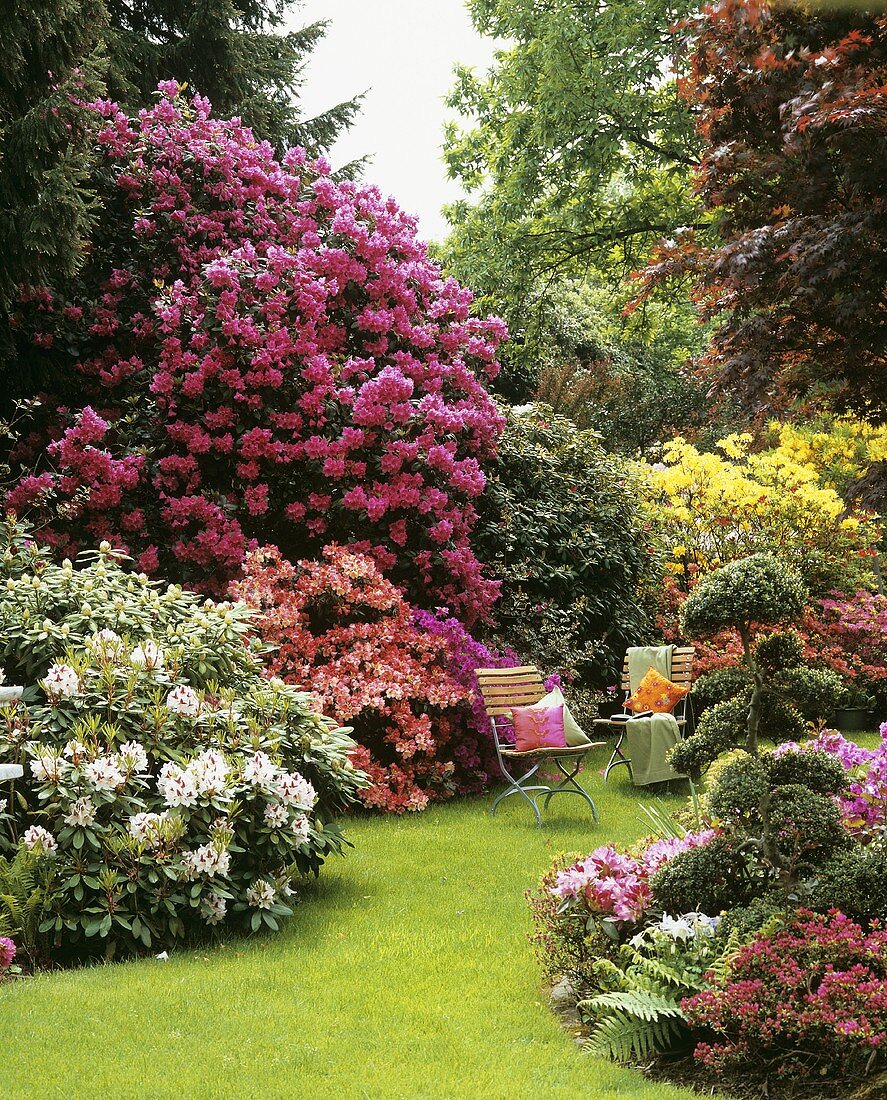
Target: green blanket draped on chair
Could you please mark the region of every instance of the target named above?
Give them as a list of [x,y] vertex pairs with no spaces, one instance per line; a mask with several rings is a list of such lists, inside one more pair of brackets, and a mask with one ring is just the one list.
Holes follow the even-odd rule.
[[[626,741],[633,781],[637,787],[684,777],[669,766],[666,760],[667,753],[680,740],[680,729],[673,714],[655,714],[629,719],[626,723]],[[631,647],[628,651],[629,686],[632,692],[636,691],[642,678],[651,667],[667,678],[671,679],[673,646],[658,646]]]

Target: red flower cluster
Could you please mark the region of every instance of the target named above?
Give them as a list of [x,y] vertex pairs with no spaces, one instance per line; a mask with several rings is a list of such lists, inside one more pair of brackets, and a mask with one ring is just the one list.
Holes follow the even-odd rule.
[[874,1051],[887,1048],[887,931],[874,921],[868,933],[845,915],[833,909],[826,918],[802,910],[786,927],[773,932],[762,932],[731,959],[726,979],[715,988],[681,1002],[690,1028],[712,1031],[717,1038],[696,1045],[694,1056],[709,1067],[719,1069],[750,1064],[772,1067],[778,1075],[804,1075],[861,1071]]
[[186,101],[166,84],[158,104],[134,120],[106,101],[95,105],[104,120],[99,133],[108,190],[95,245],[77,293],[68,302],[48,291],[30,292],[16,322],[46,356],[74,348],[85,395],[80,407],[55,409],[46,459],[38,457],[47,440],[31,438],[19,449],[23,475],[5,503],[41,524],[44,537],[70,555],[84,541],[109,540],[133,554],[146,571],[165,568],[204,588],[218,589],[235,576],[248,548],[273,539],[293,561],[332,540],[359,545],[424,605],[445,601],[466,623],[486,615],[499,592],[471,550],[475,500],[486,485],[481,463],[493,455],[503,422],[481,381],[495,377],[503,322],[470,317],[471,294],[440,272],[415,234],[415,223],[375,189],[333,179],[325,162],[310,163],[294,148],[281,161],[238,122],[213,120],[206,100]]
[[322,560],[290,564],[275,547],[266,547],[246,557],[243,580],[232,586],[232,593],[258,609],[257,627],[263,639],[279,648],[267,664],[276,675],[315,692],[324,711],[353,728],[359,747],[353,762],[369,774],[374,784],[360,795],[367,806],[395,812],[423,809],[430,801],[477,788],[485,781],[492,753],[490,741],[472,728],[471,691],[459,680],[447,636],[422,629],[402,592],[382,576],[372,559],[346,548],[332,545],[324,548]]

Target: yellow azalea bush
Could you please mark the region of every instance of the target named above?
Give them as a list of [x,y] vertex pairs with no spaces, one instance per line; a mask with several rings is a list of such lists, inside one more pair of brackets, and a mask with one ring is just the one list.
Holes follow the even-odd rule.
[[773,420],[768,423],[765,437],[768,446],[781,456],[816,470],[821,484],[843,494],[850,482],[858,478],[872,462],[887,460],[887,426],[875,427],[862,420],[849,416],[823,416],[812,422],[803,424],[789,423]]
[[835,489],[823,484],[817,466],[794,458],[788,436],[781,446],[751,454],[752,436],[736,433],[717,442],[718,452],[707,454],[679,437],[664,446],[663,461],[652,465],[642,462],[650,521],[668,561],[667,567],[685,589],[695,575],[758,552],[771,551],[800,570],[813,595],[839,588],[869,587],[873,580],[871,562],[882,532],[874,516],[860,511],[845,517],[845,503]]

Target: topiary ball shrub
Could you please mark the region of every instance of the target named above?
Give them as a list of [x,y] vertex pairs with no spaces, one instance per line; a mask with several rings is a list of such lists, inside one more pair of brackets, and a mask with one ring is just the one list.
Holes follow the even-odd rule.
[[735,841],[727,837],[715,837],[703,846],[681,852],[662,866],[652,877],[650,885],[655,906],[669,913],[677,914],[695,912],[717,915],[723,910],[746,905],[756,893],[756,884],[749,870],[749,862]]
[[355,800],[365,778],[348,759],[355,742],[334,721],[317,713],[312,697],[264,674],[257,643],[248,641],[252,615],[243,604],[217,603],[125,571],[107,543],[77,568],[67,561],[57,566],[10,521],[3,529],[0,545],[0,657],[10,679],[29,685],[22,703],[0,712],[0,757],[26,765],[5,842],[42,853],[55,871],[40,928],[59,959],[169,947],[209,929],[275,929],[292,910],[292,887],[346,844],[334,818]]
[[869,848],[855,847],[840,853],[821,867],[813,881],[804,903],[820,913],[836,909],[865,924],[874,919],[887,921],[887,849],[883,845]]
[[767,626],[795,620],[803,614],[807,600],[807,591],[800,576],[769,552],[755,554],[722,567],[707,576],[695,586],[681,609],[681,629],[687,637],[715,634],[726,628],[732,628],[748,638],[752,625]]
[[73,284],[29,292],[15,319],[23,356],[64,385],[56,400],[44,401],[44,429],[22,439],[13,456],[19,479],[6,505],[40,523],[41,534],[64,554],[104,538],[131,553],[146,572],[173,575],[204,591],[222,592],[250,548],[271,541],[291,560],[315,557],[327,542],[360,543],[423,606],[448,605],[467,622],[487,615],[498,591],[471,547],[476,505],[503,421],[484,385],[495,376],[504,323],[471,316],[472,295],[432,262],[412,220],[376,189],[333,178],[326,162],[308,163],[302,149],[289,149],[281,160],[238,121],[213,119],[209,103],[165,82],[158,103],[133,119],[106,101],[94,105],[99,115],[96,226],[90,255]]
[[506,413],[506,425],[495,460],[487,466],[487,486],[478,504],[480,518],[473,537],[478,555],[501,581],[501,596],[495,611],[495,639],[498,646],[512,646],[526,662],[560,672],[567,679],[603,687],[617,675],[625,649],[642,636],[647,625],[638,590],[650,571],[651,559],[634,476],[626,462],[604,451],[595,433],[580,430],[568,419],[537,405]]

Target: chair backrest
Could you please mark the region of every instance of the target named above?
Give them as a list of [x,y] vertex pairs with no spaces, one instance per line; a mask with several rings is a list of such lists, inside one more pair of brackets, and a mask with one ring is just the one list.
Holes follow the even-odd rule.
[[[693,663],[695,652],[695,647],[675,647],[672,656],[672,664],[671,681],[678,685],[691,686],[693,677]],[[621,685],[623,691],[629,692],[630,688],[627,653],[623,665]]]
[[476,669],[476,675],[486,710],[497,738],[502,719],[509,719],[512,708],[518,706],[528,706],[539,701],[546,693],[541,674],[538,668],[531,666],[522,666],[514,668],[488,669]]

